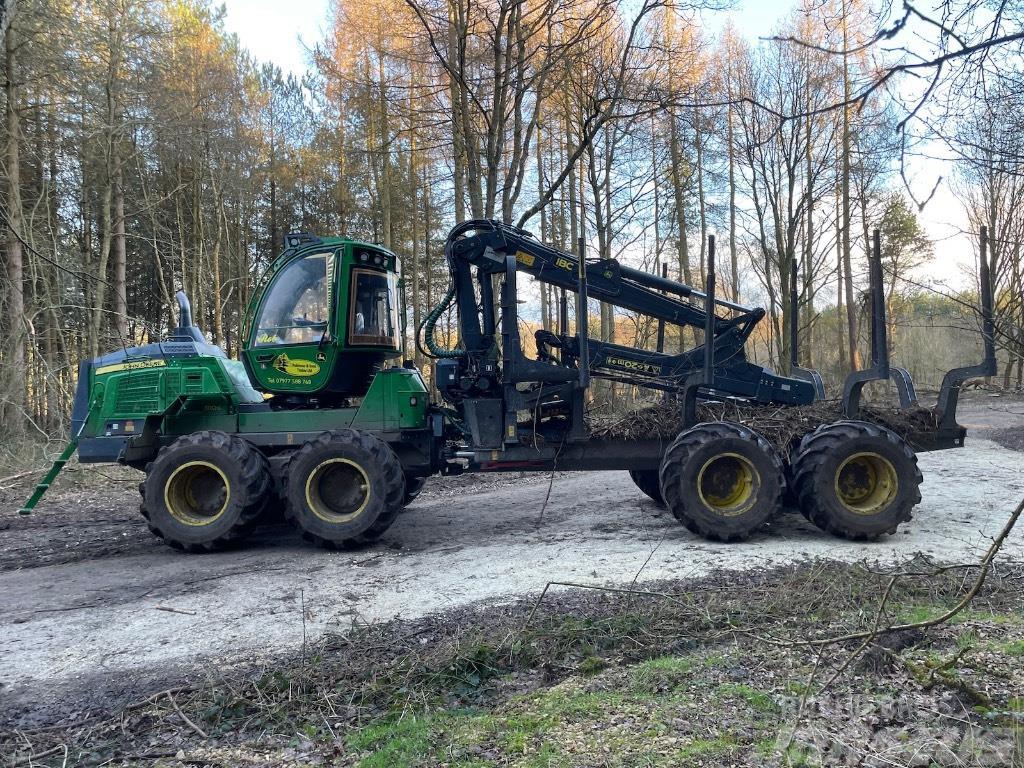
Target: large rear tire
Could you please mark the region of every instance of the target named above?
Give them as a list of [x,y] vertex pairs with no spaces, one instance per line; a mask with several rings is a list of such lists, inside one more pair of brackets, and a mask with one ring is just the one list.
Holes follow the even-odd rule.
[[629,470],[630,477],[638,488],[659,506],[665,506],[665,502],[661,492],[660,486],[659,473],[657,470]]
[[249,534],[258,522],[271,488],[271,479],[266,459],[255,447],[238,437],[221,432],[203,431],[181,437],[162,449],[146,470],[146,480],[139,486],[142,499],[140,510],[148,522],[150,530],[172,547],[191,552],[211,551],[223,548]]
[[886,428],[863,421],[841,421],[821,426],[803,438],[793,461],[795,490],[804,516],[824,531],[852,540],[868,540],[895,533],[900,524],[912,519],[912,510],[921,500],[920,485],[923,480],[915,454],[905,440]]
[[307,443],[292,456],[284,472],[287,519],[299,529],[305,539],[322,546],[332,548],[375,541],[388,529],[401,510],[405,486],[401,463],[389,446],[373,435],[352,428],[323,433]]
[[676,518],[692,532],[711,540],[727,542],[743,540],[763,528],[780,511],[786,486],[782,461],[777,452],[764,438],[743,425],[727,422],[702,423],[681,433],[665,452],[659,474],[661,491],[666,504]]

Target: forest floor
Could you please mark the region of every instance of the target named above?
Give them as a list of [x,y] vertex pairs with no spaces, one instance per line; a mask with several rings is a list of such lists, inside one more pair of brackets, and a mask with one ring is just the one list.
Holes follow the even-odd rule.
[[[285,528],[267,527],[239,550],[200,556],[179,555],[151,537],[137,514],[137,474],[119,468],[83,469],[63,477],[33,517],[16,516],[30,481],[0,487],[0,762],[46,765],[134,764],[597,765],[762,765],[778,758],[779,735],[789,721],[799,733],[780,747],[818,750],[857,705],[857,754],[890,754],[880,765],[945,764],[932,749],[910,756],[907,744],[939,743],[958,717],[957,764],[1005,765],[1005,736],[1020,738],[1024,625],[1021,584],[1024,536],[1012,535],[981,600],[955,623],[876,654],[869,670],[856,666],[822,698],[804,702],[805,681],[837,667],[852,647],[837,644],[825,660],[789,640],[871,622],[885,574],[897,567],[976,562],[1023,494],[1024,401],[976,395],[965,400],[960,419],[970,429],[967,449],[922,455],[923,499],[913,521],[879,543],[858,544],[830,538],[791,513],[768,534],[741,545],[719,545],[696,539],[638,491],[624,472],[466,477],[432,481],[378,546],[350,553],[315,550]],[[932,616],[954,601],[977,572],[959,568],[895,591],[889,618]],[[550,581],[647,591],[647,596],[554,586],[531,619],[537,597]],[[992,748],[995,762],[963,762],[964,748],[981,761]],[[928,734],[907,731],[918,722]]]

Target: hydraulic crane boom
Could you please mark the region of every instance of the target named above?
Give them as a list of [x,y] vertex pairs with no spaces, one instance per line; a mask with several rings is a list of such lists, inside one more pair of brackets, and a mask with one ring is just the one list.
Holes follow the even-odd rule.
[[[475,397],[495,394],[505,384],[507,397],[522,409],[526,398],[513,386],[522,382],[562,386],[565,390],[580,388],[579,365],[585,358],[589,373],[653,389],[680,393],[704,364],[703,345],[674,355],[594,340],[581,331],[585,323],[577,323],[577,334],[536,331],[538,360],[529,360],[522,354],[515,291],[516,273],[525,272],[548,284],[576,293],[582,288],[578,257],[537,241],[531,234],[515,227],[488,220],[475,220],[458,225],[450,233],[445,250],[453,282],[448,299],[456,301],[463,350],[441,352],[454,359],[441,366],[441,389],[446,398],[456,403]],[[728,318],[715,314],[709,325],[708,307],[693,303],[707,297],[690,286],[622,265],[613,258],[585,263],[585,289],[589,296],[681,327],[714,328],[714,372],[710,389],[718,395],[743,398],[762,403],[804,404],[813,401],[816,392],[807,381],[779,376],[746,360],[744,345],[758,322],[764,317],[764,310],[721,300],[714,302],[732,313]],[[500,325],[495,313],[493,275],[503,276]],[[546,392],[561,399],[566,392],[553,393],[549,386]],[[502,337],[500,356],[496,344],[499,332]],[[433,327],[427,327],[428,345]]]
[[[517,270],[533,275],[543,282],[572,291],[577,291],[579,262],[575,256],[540,242],[530,233],[515,227],[488,220],[475,220],[459,225],[450,233],[446,252],[457,286],[457,298],[460,311],[465,318],[461,329],[466,349],[471,350],[484,342],[484,331],[474,319],[471,267],[476,267],[481,274],[504,273],[506,255],[514,255]],[[682,299],[704,299],[704,294],[689,286],[626,266],[613,259],[606,259],[585,264],[590,297],[678,325],[704,328],[706,317],[704,309]],[[764,309],[748,307],[726,301],[718,301],[720,305],[739,312],[736,316],[728,319],[716,318],[716,336],[736,328],[740,340],[744,342],[765,314]]]

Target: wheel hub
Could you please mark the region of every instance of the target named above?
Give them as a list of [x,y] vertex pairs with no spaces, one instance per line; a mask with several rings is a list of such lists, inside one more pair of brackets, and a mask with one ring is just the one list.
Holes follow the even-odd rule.
[[700,499],[711,510],[723,516],[737,516],[749,510],[755,504],[757,491],[760,485],[760,477],[752,462],[738,453],[723,453],[712,457],[702,467],[697,476],[697,488]]
[[316,516],[329,523],[344,523],[352,520],[363,512],[370,499],[370,481],[365,471],[352,460],[338,457],[326,460],[320,464],[309,474],[306,484],[306,498],[310,509]]
[[175,469],[166,482],[164,496],[165,504],[172,517],[187,525],[198,526],[208,525],[220,517],[227,507],[230,496],[229,485],[226,475],[219,467],[207,461],[192,461],[183,464]]
[[851,512],[862,515],[873,515],[882,512],[894,500],[899,488],[897,473],[894,466],[889,460],[877,453],[865,452],[852,455],[840,464],[835,475],[835,491],[842,505]]

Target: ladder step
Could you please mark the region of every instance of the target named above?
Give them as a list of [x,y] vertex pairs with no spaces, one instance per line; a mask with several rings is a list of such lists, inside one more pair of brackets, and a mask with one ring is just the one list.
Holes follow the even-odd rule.
[[18,510],[20,515],[30,515],[42,497],[56,479],[62,469],[70,460],[78,444],[80,436],[92,412],[91,408],[80,426],[78,432],[74,434],[62,453],[53,463],[50,469],[39,484],[35,485],[35,491],[22,508]]

